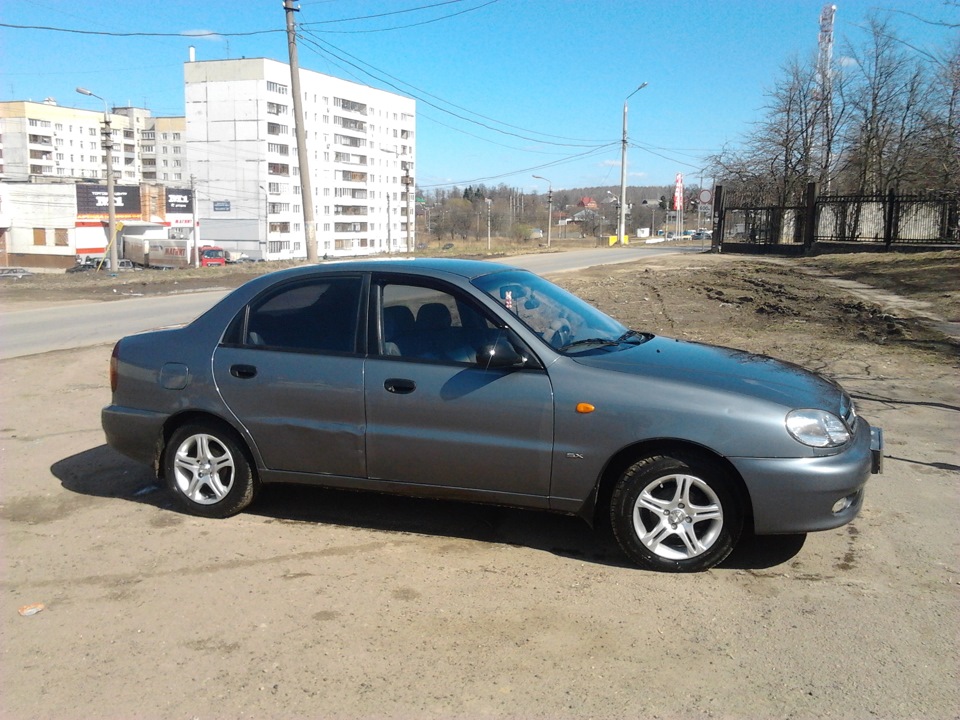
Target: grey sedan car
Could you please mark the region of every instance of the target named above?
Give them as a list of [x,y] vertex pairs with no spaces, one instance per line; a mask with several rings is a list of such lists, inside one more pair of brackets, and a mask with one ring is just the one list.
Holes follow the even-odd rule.
[[449,259],[344,261],[279,271],[252,279],[187,326],[124,337],[115,345],[111,365],[112,403],[101,412],[108,445],[154,468],[186,511],[209,517],[227,517],[249,506],[262,483],[296,483],[512,505],[578,515],[592,523],[606,516],[625,555],[644,568],[667,571],[700,571],[726,558],[746,528],[758,534],[801,533],[837,527],[852,520],[861,508],[867,479],[881,468],[882,433],[857,414],[849,395],[833,382],[795,366],[745,352],[666,338],[628,328],[540,276],[505,265]]

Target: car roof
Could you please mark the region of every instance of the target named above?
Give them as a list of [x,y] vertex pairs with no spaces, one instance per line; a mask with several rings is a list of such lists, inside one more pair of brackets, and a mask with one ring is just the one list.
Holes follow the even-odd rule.
[[276,279],[278,275],[285,274],[292,276],[315,273],[319,271],[344,272],[393,272],[429,275],[439,273],[458,276],[469,279],[499,271],[519,269],[512,266],[501,263],[467,259],[445,258],[386,258],[336,260],[278,271],[269,275]]

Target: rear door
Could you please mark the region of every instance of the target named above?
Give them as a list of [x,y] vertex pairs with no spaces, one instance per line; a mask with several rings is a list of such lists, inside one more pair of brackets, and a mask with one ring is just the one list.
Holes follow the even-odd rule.
[[255,299],[235,320],[213,358],[214,374],[222,398],[251,434],[267,468],[274,470],[365,477],[364,432],[363,358],[358,344],[363,335],[359,331],[363,278],[359,275],[345,276],[317,276],[284,284]]

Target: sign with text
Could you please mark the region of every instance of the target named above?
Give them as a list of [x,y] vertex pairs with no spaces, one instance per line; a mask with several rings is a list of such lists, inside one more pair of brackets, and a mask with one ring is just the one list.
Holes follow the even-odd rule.
[[183,189],[167,188],[165,192],[165,219],[171,226],[188,227],[193,227],[193,193],[192,189]]
[[[77,213],[77,220],[98,220],[107,221],[109,216],[109,198],[106,185],[99,185],[82,183],[76,185]],[[141,202],[139,186],[114,186],[114,198],[115,218],[120,219],[141,219]]]

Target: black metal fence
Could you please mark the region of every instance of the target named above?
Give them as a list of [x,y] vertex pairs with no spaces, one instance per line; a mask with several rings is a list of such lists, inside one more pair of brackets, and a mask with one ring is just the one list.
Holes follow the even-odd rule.
[[718,186],[715,203],[716,219],[714,246],[728,252],[796,254],[827,248],[861,251],[868,250],[930,249],[960,245],[960,198],[955,194],[908,195],[891,192],[884,195],[818,195],[815,184],[807,188],[805,204],[798,206],[724,207],[722,186]]

